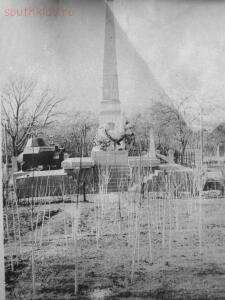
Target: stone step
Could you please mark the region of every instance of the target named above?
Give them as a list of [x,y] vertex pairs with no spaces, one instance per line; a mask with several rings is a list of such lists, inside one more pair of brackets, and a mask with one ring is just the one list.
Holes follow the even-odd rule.
[[[123,166],[119,165],[120,166],[112,166],[108,168],[107,173],[108,180],[107,189],[108,192],[116,192],[122,190],[127,190],[128,186],[128,182],[130,173],[130,169],[127,165]],[[99,179],[104,181],[104,169],[100,169],[99,172]]]

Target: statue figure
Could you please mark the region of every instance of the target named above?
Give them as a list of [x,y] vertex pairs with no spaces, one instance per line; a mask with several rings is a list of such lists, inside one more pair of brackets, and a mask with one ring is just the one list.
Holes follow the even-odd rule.
[[94,140],[94,144],[93,151],[104,151],[108,150],[111,145],[111,143],[110,139],[106,136],[105,131],[107,127],[105,124],[104,126],[100,127],[99,128],[96,136]]
[[134,134],[131,126],[127,120],[126,122],[123,131],[124,132],[119,132],[119,131],[115,129],[115,125],[112,123],[105,124],[105,125],[99,128],[96,138],[94,143],[95,145],[93,149],[94,151],[98,151],[103,150],[101,151],[113,150],[117,151],[122,150],[130,150],[134,143]]

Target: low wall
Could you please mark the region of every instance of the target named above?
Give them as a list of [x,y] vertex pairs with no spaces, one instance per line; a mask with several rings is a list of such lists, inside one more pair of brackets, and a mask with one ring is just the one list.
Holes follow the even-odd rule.
[[43,176],[19,178],[16,179],[15,189],[19,199],[24,198],[38,197],[59,196],[63,194],[74,194],[76,185],[72,178],[66,175],[55,175]]

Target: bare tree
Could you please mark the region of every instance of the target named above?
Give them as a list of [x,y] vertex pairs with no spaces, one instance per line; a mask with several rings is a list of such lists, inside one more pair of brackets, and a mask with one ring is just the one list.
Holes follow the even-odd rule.
[[152,109],[152,117],[154,120],[155,128],[157,128],[158,134],[160,137],[166,136],[167,141],[169,141],[170,147],[177,148],[181,154],[181,163],[183,163],[184,154],[190,138],[193,132],[188,126],[185,120],[183,115],[184,115],[183,111],[186,98],[185,100],[180,103],[177,107],[170,105],[161,103],[157,103]]
[[[80,157],[81,156],[86,157],[90,154],[93,147],[94,138],[98,127],[98,118],[96,114],[92,112],[76,112],[72,114],[68,114],[54,126],[50,126],[48,129],[48,136],[54,136],[54,140],[65,148],[67,152],[76,157]],[[63,126],[66,122],[67,127]]]
[[18,80],[10,80],[3,89],[1,94],[2,106],[2,121],[9,137],[10,142],[13,154],[15,156],[22,152],[23,149],[28,137],[37,130],[42,130],[52,123],[59,112],[56,111],[58,104],[62,102],[64,99],[59,99],[54,95],[51,94],[49,89],[45,89],[38,93],[37,83],[30,80],[20,79]]

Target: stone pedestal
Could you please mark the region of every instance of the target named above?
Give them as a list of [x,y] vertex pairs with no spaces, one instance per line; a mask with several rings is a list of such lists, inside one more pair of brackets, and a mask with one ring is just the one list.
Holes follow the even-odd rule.
[[92,160],[93,160],[95,165],[100,166],[109,166],[128,165],[128,151],[124,150],[120,151],[92,151],[91,156]]
[[128,164],[128,151],[122,150],[124,151],[92,151],[92,158],[96,167],[97,167],[98,174],[99,190],[102,189],[107,192],[115,192],[127,190],[130,171]]

